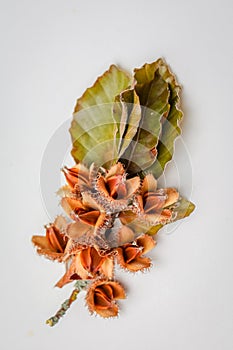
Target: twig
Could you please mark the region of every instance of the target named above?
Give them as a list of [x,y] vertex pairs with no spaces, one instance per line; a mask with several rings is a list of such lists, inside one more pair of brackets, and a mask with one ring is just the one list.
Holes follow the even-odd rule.
[[86,281],[80,280],[75,283],[75,288],[72,292],[69,298],[62,303],[61,307],[54,316],[53,316],[47,320],[46,319],[46,324],[47,324],[52,327],[57,324],[61,317],[63,317],[68,309],[69,309],[72,303],[76,300],[79,293],[81,291],[85,289],[88,283],[88,281]]

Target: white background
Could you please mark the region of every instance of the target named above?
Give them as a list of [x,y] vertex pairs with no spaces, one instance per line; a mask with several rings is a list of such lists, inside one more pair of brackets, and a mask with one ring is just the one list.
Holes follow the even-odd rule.
[[[1,149],[1,276],[0,335],[1,349],[7,350],[68,349],[103,349],[190,350],[230,350],[233,346],[233,312],[232,249],[233,245],[232,218],[232,85],[233,81],[232,62],[233,2],[229,0],[161,1],[121,1],[27,0],[15,1],[1,1],[0,35],[1,39],[0,72],[1,120],[0,135]],[[195,213],[171,234],[161,232],[158,237],[158,245],[150,255],[154,265],[149,273],[135,275],[119,272],[118,277],[127,287],[128,299],[121,302],[121,312],[118,319],[106,320],[89,316],[82,295],[63,320],[53,329],[44,324],[44,320],[53,314],[70,292],[70,285],[61,290],[52,288],[63,272],[63,267],[37,256],[30,242],[31,234],[43,234],[43,226],[49,219],[42,202],[40,190],[40,168],[44,151],[55,130],[70,117],[76,100],[112,62],[130,70],[161,56],[165,58],[177,75],[183,87],[182,99],[185,118],[183,125],[183,138],[189,150],[193,171],[193,188],[192,199],[197,207]],[[183,195],[190,196],[190,184],[188,179],[179,187]],[[59,169],[54,169],[54,179],[60,176]]]

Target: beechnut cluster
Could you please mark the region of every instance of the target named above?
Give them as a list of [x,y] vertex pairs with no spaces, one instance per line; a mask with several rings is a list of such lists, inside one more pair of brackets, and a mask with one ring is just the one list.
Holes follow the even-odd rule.
[[121,163],[117,163],[107,171],[102,168],[98,168],[93,164],[89,170],[83,164],[79,164],[70,169],[66,168],[63,170],[68,184],[59,191],[64,194],[60,203],[71,221],[67,221],[63,216],[58,216],[53,224],[46,226],[46,236],[33,236],[32,240],[37,249],[38,253],[50,259],[65,263],[68,267],[63,277],[57,282],[56,286],[61,287],[76,280],[92,280],[88,285],[86,300],[89,310],[95,312],[104,317],[116,316],[118,312],[118,307],[115,300],[121,298],[126,298],[124,288],[114,278],[114,267],[115,263],[132,272],[142,270],[150,267],[152,261],[144,255],[155,246],[155,241],[148,233],[154,232],[158,226],[172,221],[179,198],[178,192],[174,188],[157,189],[157,182],[151,173],[142,179],[138,176],[128,179]]

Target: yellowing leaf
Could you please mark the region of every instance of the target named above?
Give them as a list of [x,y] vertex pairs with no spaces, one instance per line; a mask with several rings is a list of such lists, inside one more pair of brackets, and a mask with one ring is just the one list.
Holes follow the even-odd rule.
[[117,131],[116,136],[118,147],[118,159],[120,158],[129,145],[137,131],[141,117],[141,108],[139,98],[134,89],[129,89],[124,91],[116,97],[116,101],[114,105],[113,112],[114,110],[113,116],[116,121],[117,125]]
[[77,163],[82,162],[88,166],[94,162],[98,165],[101,166],[109,167],[117,157],[117,149],[114,136],[116,123],[112,114],[112,103],[114,102],[115,96],[120,94],[121,91],[126,89],[130,84],[130,77],[124,72],[114,65],[112,65],[107,72],[98,78],[94,85],[86,90],[82,97],[77,100],[70,131],[73,143],[72,156]]
[[[175,222],[189,216],[194,210],[195,209],[195,205],[191,202],[183,198],[181,198],[178,202],[176,207],[173,210],[173,218],[172,222]],[[147,234],[152,235],[153,235],[159,231],[164,225],[160,224],[149,228],[151,229],[147,231]]]
[[[167,117],[163,119],[162,124],[162,129],[160,139],[157,146],[157,158],[154,164],[148,170],[152,171],[152,172],[157,179],[163,172],[166,165],[172,158],[174,150],[174,143],[176,138],[180,135],[181,131],[179,124],[183,116],[183,114],[179,107],[180,103],[180,99],[179,95],[180,91],[180,87],[177,83],[174,75],[169,69],[166,63],[161,59],[151,64],[151,69],[155,69],[155,67],[159,66],[159,72],[162,77],[169,85],[170,95],[169,99],[170,109]],[[145,70],[146,72],[150,71],[150,65],[146,65]],[[141,72],[140,73],[140,79],[142,79]]]
[[161,118],[167,115],[169,109],[169,105],[168,101],[170,93],[167,82],[160,76],[159,69],[155,70],[153,66],[146,65],[146,70],[144,65],[140,70],[135,70],[135,78],[136,82],[135,86],[135,90],[139,98],[142,109],[142,113],[141,118],[137,132],[128,148],[126,150],[122,157],[121,161],[125,162],[127,171],[129,174],[140,172],[151,166],[154,162],[157,153],[156,148],[161,130]]
[[174,210],[174,215],[175,213],[174,220],[172,221],[176,221],[184,218],[188,216],[194,211],[195,207],[195,205],[191,202],[185,199],[186,198],[181,198],[178,203],[178,205]]

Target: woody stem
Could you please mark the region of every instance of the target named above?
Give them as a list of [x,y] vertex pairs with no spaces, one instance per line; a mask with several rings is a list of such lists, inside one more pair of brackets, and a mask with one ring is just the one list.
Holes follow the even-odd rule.
[[88,281],[80,280],[75,283],[75,288],[72,292],[69,298],[63,302],[60,308],[55,315],[50,318],[47,321],[46,319],[46,324],[47,324],[52,327],[57,324],[61,317],[63,317],[68,309],[69,309],[72,303],[76,300],[78,295],[80,291],[84,290],[87,286],[88,285]]

